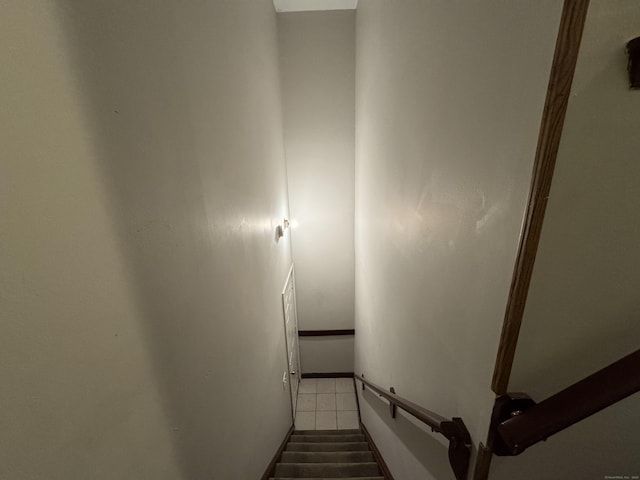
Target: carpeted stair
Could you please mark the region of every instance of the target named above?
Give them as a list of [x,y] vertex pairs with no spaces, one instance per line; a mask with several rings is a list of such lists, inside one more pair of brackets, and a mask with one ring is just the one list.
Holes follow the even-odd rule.
[[276,465],[275,474],[270,480],[284,480],[307,479],[320,480],[331,479],[385,480],[361,430],[331,430],[325,431],[319,430],[297,431],[293,432],[279,461]]

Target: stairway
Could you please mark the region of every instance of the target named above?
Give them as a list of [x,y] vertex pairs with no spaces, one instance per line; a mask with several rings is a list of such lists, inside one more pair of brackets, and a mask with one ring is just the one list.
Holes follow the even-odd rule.
[[270,480],[284,480],[307,479],[320,480],[329,479],[334,480],[347,479],[370,480],[385,480],[371,450],[361,430],[320,430],[294,431],[289,440],[276,466],[274,476]]

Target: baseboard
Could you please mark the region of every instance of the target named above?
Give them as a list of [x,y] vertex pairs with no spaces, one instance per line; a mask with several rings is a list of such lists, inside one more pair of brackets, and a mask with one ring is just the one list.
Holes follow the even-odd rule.
[[366,439],[370,446],[374,456],[381,470],[385,480],[394,480],[394,479],[380,452],[374,442],[370,434],[363,423],[360,421],[360,426],[363,432]]
[[288,441],[294,430],[294,425],[291,426],[284,439],[268,466],[261,478],[261,480],[267,480],[275,475],[275,467],[281,456],[286,447]]
[[330,336],[334,336],[355,335],[355,329],[335,329],[333,330],[298,330],[298,336],[301,337]]
[[317,373],[303,373],[302,376],[303,379],[308,378],[354,378],[354,372],[319,372]]

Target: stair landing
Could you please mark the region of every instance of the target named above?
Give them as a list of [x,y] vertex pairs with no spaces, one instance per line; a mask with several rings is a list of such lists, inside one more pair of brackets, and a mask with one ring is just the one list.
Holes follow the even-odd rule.
[[295,424],[298,430],[315,430],[358,429],[359,423],[354,382],[352,378],[320,378],[316,379],[302,379],[299,385],[297,403]]

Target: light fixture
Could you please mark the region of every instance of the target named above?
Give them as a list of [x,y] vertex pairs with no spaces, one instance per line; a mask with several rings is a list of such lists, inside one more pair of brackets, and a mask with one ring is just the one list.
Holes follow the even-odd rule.
[[283,224],[276,227],[275,236],[276,242],[281,238],[284,236],[284,230],[290,227],[290,222],[287,218],[283,219]]
[[284,236],[284,232],[283,227],[282,225],[278,225],[276,228],[275,233],[275,237],[276,243],[281,238]]

